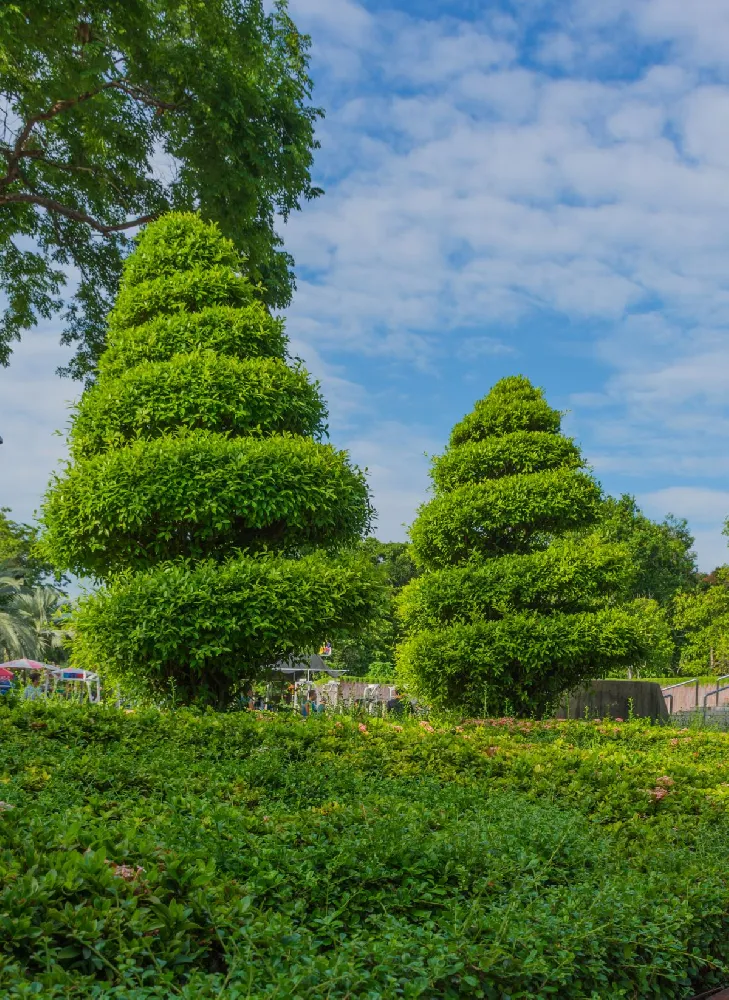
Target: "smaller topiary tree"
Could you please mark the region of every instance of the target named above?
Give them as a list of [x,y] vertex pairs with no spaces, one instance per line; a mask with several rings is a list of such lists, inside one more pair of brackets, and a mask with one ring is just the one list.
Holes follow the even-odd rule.
[[45,548],[55,566],[99,579],[105,586],[81,602],[74,618],[73,661],[154,697],[225,705],[278,658],[317,647],[321,641],[363,626],[380,600],[380,587],[364,556],[348,552],[368,529],[372,513],[366,479],[345,453],[325,442],[326,408],[318,388],[299,364],[290,361],[282,322],[271,315],[244,274],[243,264],[232,243],[193,214],[171,214],[146,228],[127,261],[96,383],[85,392],[73,417],[70,435],[71,461],[52,484],[44,502]]
[[399,607],[406,639],[398,649],[398,670],[408,687],[433,706],[471,712],[543,714],[563,692],[585,680],[654,656],[657,647],[670,655],[670,641],[664,618],[654,601],[627,602],[634,571],[625,548],[589,530],[601,517],[602,494],[598,485],[586,470],[577,445],[560,433],[560,415],[525,377],[510,377],[499,382],[453,430],[448,450],[432,463],[435,497],[421,508],[411,530],[413,555],[424,572],[405,587]]

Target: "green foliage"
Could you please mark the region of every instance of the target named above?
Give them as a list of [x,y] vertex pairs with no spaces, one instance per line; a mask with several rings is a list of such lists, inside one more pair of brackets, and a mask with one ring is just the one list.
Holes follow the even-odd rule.
[[581,468],[582,460],[575,444],[559,435],[559,414],[548,406],[541,393],[522,377],[503,379],[454,430],[447,453],[433,462],[435,497],[421,508],[411,531],[413,554],[425,572],[404,589],[399,609],[406,638],[398,650],[398,669],[407,686],[430,705],[472,712],[543,714],[561,693],[608,670],[649,661],[653,669],[665,669],[672,650],[663,613],[653,601],[630,602],[636,576],[627,547],[594,531],[605,506],[598,484]]
[[447,492],[437,493],[434,499],[421,508],[411,531],[413,551],[416,561],[427,568],[437,568],[456,564],[471,557],[487,557],[523,551],[544,543],[546,536],[567,531],[593,522],[600,508],[601,490],[588,474],[568,468],[532,474],[509,475],[501,479],[465,484]]
[[504,436],[465,441],[462,445],[450,448],[443,455],[435,457],[432,464],[432,477],[435,485],[440,491],[452,490],[457,487],[498,477],[523,473],[535,473],[557,468],[579,468],[583,463],[579,450],[571,439],[543,431],[515,431]]
[[60,663],[66,659],[64,642],[67,637],[61,617],[67,603],[66,595],[51,585],[21,586],[17,578],[3,576],[0,566],[0,661],[26,657],[43,662]]
[[281,548],[291,554],[303,546],[345,543],[365,530],[369,518],[368,491],[363,475],[349,466],[346,454],[303,437],[226,437],[216,432],[207,431],[140,440],[75,464],[55,481],[44,511],[49,528],[45,544],[57,562],[78,572],[104,578],[120,568],[146,568],[160,560],[178,557],[206,558],[234,549]]
[[[549,407],[540,389],[533,387],[524,376],[512,376],[499,381],[487,396],[477,402],[472,412],[454,426],[450,439],[450,446],[454,448],[465,444],[519,432],[540,432],[555,435],[559,433],[561,421],[559,412]],[[538,450],[540,438],[535,441],[534,450]],[[518,471],[527,471],[521,467]],[[519,441],[525,441],[522,436]]]
[[63,581],[54,574],[52,566],[38,552],[38,530],[32,526],[12,521],[8,516],[10,508],[0,508],[0,563],[4,568],[5,575],[11,573],[26,586],[31,587],[41,584],[55,577],[58,583]]
[[564,538],[554,540],[548,548],[530,553],[507,556],[424,573],[404,591],[400,609],[401,619],[407,632],[478,619],[498,620],[515,608],[547,615],[553,612],[571,613],[575,611],[597,609],[612,595],[629,592],[632,581],[632,568],[621,545],[606,545],[593,535],[584,539]]
[[696,556],[692,550],[694,542],[685,519],[678,519],[670,515],[661,523],[655,523],[640,512],[633,497],[624,494],[619,500],[605,498],[600,532],[608,539],[619,542],[627,547],[635,573],[631,596],[652,598],[666,607],[676,594],[693,588],[697,580]]
[[234,558],[226,562],[164,563],[143,573],[130,574],[117,579],[113,587],[80,601],[73,620],[77,636],[73,649],[74,664],[93,670],[104,663],[106,679],[151,700],[225,705],[232,689],[245,689],[276,660],[319,645],[323,634],[334,639],[348,628],[365,627],[373,611],[372,580],[364,559],[354,556],[332,560],[323,552],[296,559],[267,555],[256,558]]
[[361,543],[361,549],[374,565],[380,568],[387,584],[396,594],[408,583],[419,574],[412,556],[411,547],[407,542],[381,542],[377,538],[370,536]]
[[457,622],[444,628],[420,630],[403,646],[398,661],[399,672],[407,687],[423,692],[434,706],[456,706],[493,715],[505,709],[524,714],[531,705],[536,712],[544,712],[563,692],[604,671],[607,662],[615,669],[632,665],[648,657],[657,645],[662,645],[664,655],[671,652],[665,620],[657,606],[640,602],[637,607],[609,608],[588,612],[542,614],[518,610],[497,619]]
[[721,567],[713,574],[717,581],[714,585],[691,592],[678,594],[674,600],[673,615],[673,625],[681,637],[680,669],[683,674],[692,675],[710,672],[723,674],[729,672],[729,567]]
[[364,734],[350,721],[182,713],[125,715],[114,710],[37,705],[1,711],[3,774],[0,993],[10,1000],[38,995],[53,1000],[75,996],[111,1000],[217,1000],[399,997],[409,1000],[528,1000],[535,997],[680,1000],[727,982],[729,966],[729,893],[724,872],[729,833],[726,809],[727,735],[627,724],[497,722],[460,728],[368,721]]
[[211,350],[222,356],[284,358],[287,339],[284,334],[282,321],[272,317],[261,303],[253,301],[240,307],[222,306],[207,307],[193,313],[179,312],[170,316],[163,316],[138,326],[116,330],[107,348],[100,358],[99,367],[102,374],[109,377],[121,376],[127,369],[146,361],[154,363],[170,359],[177,353],[189,354],[196,351]]
[[63,632],[55,618],[57,611],[66,598],[59,588],[65,581],[63,577],[54,573],[50,564],[39,554],[37,528],[17,523],[8,518],[9,508],[0,508],[0,660],[23,657],[60,662],[64,655],[61,645]]
[[139,364],[110,383],[105,379],[84,395],[77,409],[71,439],[72,455],[78,459],[141,438],[153,438],[176,429],[214,429],[234,435],[249,434],[265,435],[281,433],[321,436],[324,430],[325,409],[317,386],[310,383],[306,372],[288,367],[282,360],[253,358],[240,360],[206,351],[195,354],[180,354],[165,362]]
[[[159,316],[170,315],[185,311],[194,313],[219,306],[240,307],[250,303],[254,288],[240,271],[244,263],[240,260],[237,266],[220,264],[209,267],[190,256],[181,271],[158,276],[150,265],[152,277],[142,281],[127,281],[125,268],[124,280],[109,318],[109,333],[142,325]],[[161,220],[159,224],[164,230],[179,229],[185,217],[174,214]]]
[[[291,257],[282,250],[274,222],[321,192],[310,183],[315,122],[320,112],[309,105],[308,39],[297,32],[282,1],[268,8],[259,0],[208,0],[200,4],[177,0],[35,0],[30,17],[17,3],[0,6],[0,94],[7,111],[0,147],[7,168],[0,180],[0,286],[8,301],[0,331],[0,362],[7,364],[11,343],[24,330],[61,308],[61,294],[69,269],[81,274],[63,340],[80,344],[69,371],[80,377],[93,371],[103,346],[104,317],[116,289],[128,245],[124,231],[172,209],[199,210],[205,219],[216,221],[247,259],[244,267],[268,305],[285,306],[294,286]],[[225,250],[201,260],[204,267],[229,264]],[[177,259],[160,254],[167,262],[167,275],[177,270]],[[200,243],[192,237],[187,249],[198,253]],[[147,258],[155,264],[155,248],[150,245]]]
[[343,635],[333,646],[331,666],[347,670],[350,675],[355,676],[392,680],[395,672],[395,649],[401,637],[401,629],[396,610],[397,597],[402,588],[417,575],[418,571],[412,558],[409,544],[398,542],[382,542],[373,537],[367,537],[359,546],[363,554],[377,571],[384,586],[381,600],[366,627],[359,633],[348,637]]
[[[354,585],[350,560],[336,554],[357,542],[369,526],[371,510],[365,477],[345,453],[314,439],[324,432],[325,409],[318,388],[299,365],[286,364],[282,327],[261,321],[262,306],[251,307],[251,286],[236,267],[239,260],[231,243],[214,227],[191,215],[173,215],[148,227],[127,263],[118,302],[110,321],[110,364],[102,360],[99,382],[85,393],[75,412],[70,435],[73,460],[53,482],[44,503],[45,550],[56,564],[107,581],[109,589],[85,601],[75,620],[75,660],[133,684],[144,693],[169,696],[175,683],[178,701],[208,700],[224,706],[238,688],[281,656],[318,646],[329,635],[360,627],[380,601],[380,585],[360,560],[363,578]],[[150,360],[133,331],[157,329]],[[200,349],[199,336],[220,322],[214,342],[223,352]],[[328,550],[326,562],[301,558],[319,547]],[[255,345],[250,356],[237,358],[234,348]],[[186,320],[206,316],[205,327]],[[172,620],[164,611],[165,602],[176,611]]]

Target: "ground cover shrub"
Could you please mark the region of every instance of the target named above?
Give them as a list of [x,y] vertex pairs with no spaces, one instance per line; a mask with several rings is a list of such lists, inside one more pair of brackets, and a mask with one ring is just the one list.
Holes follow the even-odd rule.
[[424,571],[404,588],[399,602],[404,638],[397,651],[398,671],[408,687],[428,705],[471,713],[537,715],[550,711],[560,695],[586,680],[649,660],[670,662],[672,646],[665,616],[654,600],[631,601],[636,568],[625,545],[605,538],[598,527],[605,507],[601,489],[587,469],[575,443],[560,433],[561,414],[548,405],[542,392],[521,375],[500,380],[453,429],[447,451],[432,461],[433,498],[422,506],[411,529],[413,559]]
[[729,896],[724,861],[729,843],[729,738],[721,734],[628,723],[521,723],[506,719],[457,726],[433,723],[310,719],[259,714],[125,713],[99,707],[27,706],[0,709],[2,756],[0,823],[0,993],[3,997],[246,998],[528,998],[683,998],[726,979],[729,962]]

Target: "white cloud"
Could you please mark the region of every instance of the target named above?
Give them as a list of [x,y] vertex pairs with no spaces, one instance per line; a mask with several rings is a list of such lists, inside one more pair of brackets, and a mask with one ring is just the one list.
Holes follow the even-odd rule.
[[558,66],[567,70],[573,66],[578,52],[578,46],[574,38],[564,32],[554,32],[543,37],[539,52],[539,58],[542,63],[549,66]]
[[[360,460],[371,465],[383,533],[396,533],[423,497],[425,466],[409,453],[431,437],[444,441],[447,427],[411,427],[384,393],[366,386],[359,360],[434,374],[447,362],[460,363],[464,379],[476,359],[487,358],[489,373],[509,351],[528,357],[516,330],[550,315],[584,327],[582,350],[604,373],[583,393],[581,368],[563,394],[573,399],[574,425],[598,472],[650,496],[674,481],[688,491],[717,488],[729,473],[726,406],[729,357],[729,86],[721,79],[729,43],[729,7],[720,0],[612,0],[575,0],[556,9],[561,22],[538,42],[539,69],[519,62],[519,33],[537,25],[538,4],[519,4],[515,21],[493,18],[472,22],[420,17],[380,9],[375,15],[351,0],[291,0],[292,16],[313,37],[315,100],[329,110],[320,132],[323,149],[316,164],[328,193],[292,218],[282,233],[299,266],[298,290],[287,323],[295,347],[321,382],[330,404],[333,441],[352,444]],[[54,379],[53,336],[45,335],[43,353],[34,354],[30,335],[0,384],[16,379],[39,402],[0,430],[31,442],[21,455],[4,446],[0,458],[18,465],[12,491],[21,507],[33,509],[61,444],[49,432],[64,419],[62,399],[76,388]],[[618,71],[642,43],[668,46],[657,62],[635,73]],[[709,81],[702,60],[714,66]]]
[[684,99],[681,109],[684,148],[687,154],[701,162],[723,168],[729,167],[729,91],[726,87],[714,86],[704,86],[696,89]]
[[[79,395],[79,385],[67,379],[60,379],[55,374],[55,369],[68,361],[69,349],[58,347],[58,329],[48,326],[28,334],[14,350],[10,368],[0,368],[0,399],[2,406],[0,433],[4,442],[0,449],[0,506],[11,506],[13,520],[31,521],[48,484],[51,473],[66,453],[64,438],[70,403]],[[57,430],[64,431],[63,437],[56,434]]]
[[492,337],[479,336],[475,337],[468,337],[460,342],[457,352],[459,358],[465,361],[473,361],[485,357],[492,357],[502,355],[512,355],[516,352],[514,347]]
[[729,47],[729,9],[723,0],[694,0],[690,4],[682,0],[632,0],[624,6],[632,15],[638,29],[646,38],[656,41],[671,41],[678,54],[706,63],[726,64],[726,54]]
[[367,435],[348,439],[347,445],[354,460],[362,469],[366,467],[377,513],[373,533],[383,540],[406,540],[408,529],[413,520],[418,506],[426,500],[430,481],[428,476],[429,456],[442,449],[442,443],[435,440],[430,432],[425,429],[395,421],[383,421],[367,427]]
[[728,539],[721,533],[721,527],[729,512],[729,490],[715,490],[704,488],[680,487],[671,487],[644,494],[638,497],[639,503],[646,513],[653,518],[661,519],[669,513],[679,514],[688,518],[695,538],[695,548],[700,569],[707,572],[719,565],[729,562]]
[[[464,363],[521,346],[507,333],[510,325],[552,313],[600,328],[590,353],[609,370],[602,387],[573,395],[574,423],[596,470],[622,489],[645,493],[645,482],[677,477],[691,491],[727,478],[725,405],[729,354],[729,148],[722,122],[729,114],[729,87],[698,81],[696,58],[718,7],[705,1],[693,9],[661,0],[614,1],[599,6],[576,3],[564,12],[563,27],[540,41],[541,65],[560,67],[560,79],[520,65],[514,55],[515,29],[380,15],[363,63],[352,62],[351,82],[367,82],[368,96],[327,94],[329,146],[322,152],[330,176],[327,197],[291,222],[289,239],[296,259],[310,267],[292,311],[292,324],[317,349],[395,359],[428,369],[448,355]],[[609,78],[610,63],[640,41],[673,43],[674,59],[647,66],[638,75]]]
[[700,523],[722,521],[729,516],[729,490],[717,490],[705,488],[679,487],[670,487],[665,489],[643,494],[641,500],[645,508],[657,516],[667,513],[675,513],[679,511]]

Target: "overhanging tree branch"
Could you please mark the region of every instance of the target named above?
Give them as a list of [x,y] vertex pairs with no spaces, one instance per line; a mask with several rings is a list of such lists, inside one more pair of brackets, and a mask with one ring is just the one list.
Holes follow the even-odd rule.
[[[64,0],[43,0],[30,19],[17,12],[0,19],[0,49],[13,57],[0,63],[0,220],[5,238],[0,252],[0,296],[7,298],[7,308],[0,310],[0,365],[6,364],[12,339],[61,307],[58,292],[70,276],[58,266],[79,268],[83,274],[66,312],[66,343],[79,342],[74,375],[92,374],[106,335],[105,314],[116,290],[131,235],[141,223],[170,210],[198,210],[203,218],[215,221],[247,258],[247,271],[267,306],[282,308],[289,302],[294,285],[292,263],[275,228],[277,219],[318,193],[311,185],[314,125],[321,112],[310,105],[311,83],[307,73],[309,40],[299,34],[281,4],[266,13],[261,2],[147,0],[126,4],[69,4]],[[39,250],[15,253],[17,240],[36,242]],[[176,178],[159,159],[160,149],[179,170]]]
[[179,109],[180,104],[161,100],[140,86],[132,84],[125,79],[116,79],[105,83],[99,87],[79,95],[75,98],[57,101],[46,111],[33,116],[26,121],[16,139],[14,146],[0,149],[0,153],[5,157],[8,163],[7,175],[0,177],[0,188],[5,188],[17,180],[19,163],[22,158],[43,156],[43,151],[38,149],[28,149],[26,145],[30,139],[36,126],[41,123],[52,119],[61,113],[88,101],[106,91],[113,89],[125,94],[132,99],[146,106],[155,108],[160,113]]
[[106,235],[136,227],[147,223],[157,218],[157,213],[150,214],[117,224],[105,225],[86,213],[63,204],[53,199],[41,195],[20,193],[14,193],[0,196],[0,207],[6,204],[21,203],[38,205],[50,211],[58,213],[74,221],[86,224],[99,233]]

